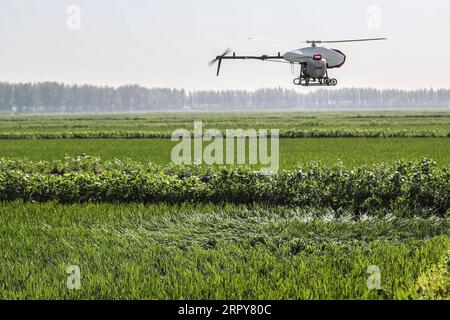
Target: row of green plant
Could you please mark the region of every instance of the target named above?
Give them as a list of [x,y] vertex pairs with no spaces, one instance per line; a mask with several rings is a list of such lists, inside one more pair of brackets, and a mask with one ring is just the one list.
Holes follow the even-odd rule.
[[0,200],[10,200],[21,199],[40,202],[56,200],[63,203],[82,202],[140,202],[149,203],[164,202],[173,203],[192,202],[233,203],[302,206],[313,206],[338,208],[352,208],[358,212],[376,208],[430,209],[440,216],[448,213],[450,206],[450,171],[446,168],[438,168],[433,161],[425,159],[418,162],[400,162],[382,164],[371,167],[362,167],[350,170],[339,164],[331,167],[313,163],[301,166],[291,171],[280,171],[274,175],[269,175],[246,168],[188,166],[184,167],[170,166],[162,168],[149,164],[140,164],[132,161],[120,162],[103,162],[97,158],[86,157],[59,161],[33,163],[24,161],[14,161],[2,160],[0,164]]
[[[288,130],[280,130],[279,136],[282,138],[330,138],[334,137],[353,138],[391,138],[414,137],[422,137],[426,138],[437,137],[450,137],[450,132],[443,130],[398,129],[361,129],[353,128],[351,129],[334,129]],[[156,132],[147,131],[76,131],[72,132],[68,131],[54,132],[0,132],[0,140],[22,140],[45,139],[144,139],[171,138],[171,131],[165,131]],[[227,133],[223,131],[224,137]]]

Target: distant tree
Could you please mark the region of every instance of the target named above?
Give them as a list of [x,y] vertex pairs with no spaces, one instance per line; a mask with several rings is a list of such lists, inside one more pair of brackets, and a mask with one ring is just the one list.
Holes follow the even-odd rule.
[[110,112],[183,110],[187,108],[192,110],[207,111],[277,109],[304,109],[383,108],[450,108],[450,89],[425,89],[410,91],[393,89],[383,90],[368,88],[346,88],[331,90],[324,89],[302,93],[296,90],[288,90],[281,88],[264,88],[256,91],[236,90],[210,91],[198,91],[188,92],[184,90],[164,88],[146,88],[136,85],[127,85],[116,88],[87,85],[66,85],[53,82],[19,84],[0,83],[0,111],[14,111],[26,113],[33,112]]

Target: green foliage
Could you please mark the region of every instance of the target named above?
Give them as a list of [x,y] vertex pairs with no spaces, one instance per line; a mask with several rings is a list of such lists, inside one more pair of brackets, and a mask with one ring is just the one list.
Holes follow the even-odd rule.
[[420,298],[424,299],[443,300],[441,299],[450,300],[450,249],[443,256],[439,263],[434,265],[417,279],[416,289]]
[[62,161],[36,162],[0,160],[0,201],[22,199],[29,201],[43,202],[54,200],[64,203],[81,202],[106,202],[127,203],[132,202],[155,203],[159,202],[176,203],[188,202],[195,203],[221,203],[281,205],[330,207],[334,209],[345,208],[352,208],[356,214],[370,210],[383,208],[430,209],[436,214],[443,216],[450,207],[450,172],[445,168],[438,168],[434,162],[426,159],[418,162],[398,162],[349,170],[338,164],[331,167],[313,163],[299,167],[292,171],[281,171],[273,176],[267,176],[259,172],[244,168],[224,168],[188,166],[184,167],[171,166],[159,168],[151,164],[142,164],[130,161],[103,162],[98,158],[81,157]]
[[[434,130],[412,129],[395,130],[389,129],[321,129],[299,130],[292,129],[288,130],[281,130],[279,134],[279,138],[331,138],[335,137],[344,138],[394,138],[417,137],[423,138],[442,137],[448,137],[450,133],[443,131]],[[56,139],[159,139],[163,138],[168,139],[171,137],[171,132],[163,131],[158,132],[140,131],[78,131],[74,132],[68,131],[62,132],[0,132],[0,140],[30,140],[45,139],[43,140]],[[226,132],[222,132],[222,136],[226,137]]]

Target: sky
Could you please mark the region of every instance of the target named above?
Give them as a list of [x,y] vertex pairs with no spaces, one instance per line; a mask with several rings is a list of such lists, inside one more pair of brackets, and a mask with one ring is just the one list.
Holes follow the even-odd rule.
[[[388,37],[388,41],[380,42],[339,44],[332,47],[347,54],[347,63],[340,69],[330,70],[330,76],[339,79],[339,87],[364,87],[409,89],[426,88],[450,88],[450,0],[340,0],[302,1],[230,0],[224,1],[206,0],[0,0],[0,81],[21,82],[58,81],[56,82],[118,86],[128,84],[137,84],[148,87],[171,87],[189,90],[218,89],[237,89],[252,90],[264,87],[294,88],[292,81],[297,75],[291,74],[290,65],[256,61],[225,61],[220,78],[215,75],[215,70],[206,63],[229,47],[238,54],[247,55],[278,54],[303,47],[300,41],[369,37]],[[249,37],[297,40],[300,42],[249,41]],[[311,90],[306,87],[295,90]]]

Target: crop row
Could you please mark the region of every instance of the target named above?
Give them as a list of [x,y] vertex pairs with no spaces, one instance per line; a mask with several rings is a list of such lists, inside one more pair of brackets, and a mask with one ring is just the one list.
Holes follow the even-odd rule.
[[[417,130],[405,129],[401,130],[347,129],[317,129],[313,130],[280,130],[280,138],[325,138],[329,137],[368,138],[391,138],[414,137],[450,137],[450,132],[443,130]],[[167,139],[171,137],[171,132],[165,131],[158,132],[140,131],[85,131],[71,132],[67,131],[65,132],[0,132],[0,140],[22,140],[45,139],[148,139],[165,138]]]
[[224,203],[247,204],[329,207],[335,209],[350,208],[357,213],[378,209],[404,208],[406,212],[426,210],[442,216],[450,211],[450,172],[445,168],[437,168],[432,161],[425,159],[419,162],[382,164],[371,168],[364,167],[352,170],[346,169],[338,165],[330,167],[313,164],[299,167],[292,171],[281,171],[271,177],[246,168],[217,168],[173,167],[159,168],[152,165],[138,165],[134,163],[104,163],[99,160],[85,160],[81,158],[65,162],[42,162],[35,166],[28,162],[11,162],[4,160],[0,163],[0,201],[20,199],[39,202],[56,201],[63,203],[105,202],[124,203],[136,202],[151,203],[165,202],[170,203]]

